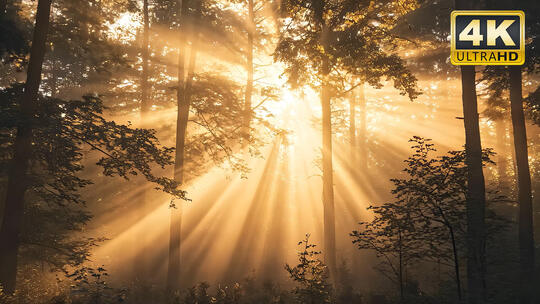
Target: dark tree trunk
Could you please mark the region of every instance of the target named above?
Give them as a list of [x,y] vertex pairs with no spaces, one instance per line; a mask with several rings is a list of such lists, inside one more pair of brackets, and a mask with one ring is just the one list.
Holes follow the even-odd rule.
[[[336,241],[335,236],[335,217],[334,202],[332,146],[331,101],[331,96],[330,85],[328,82],[328,78],[331,71],[331,66],[330,59],[326,57],[322,59],[322,69],[321,73],[322,79],[320,96],[322,111],[322,151],[323,195],[324,255],[324,260],[329,270],[330,279],[336,283],[337,275]],[[323,49],[327,49],[329,42],[331,32],[325,23],[324,17],[325,1],[315,1],[313,11],[314,9],[315,17],[321,27],[321,43]]]
[[467,272],[468,294],[468,303],[473,304],[484,303],[485,293],[485,185],[482,162],[482,152],[479,123],[474,66],[461,66],[462,84],[462,94],[465,132],[466,142],[465,146],[466,150],[467,178],[466,209],[467,207]]
[[252,100],[254,81],[254,68],[253,63],[254,41],[255,28],[254,11],[254,4],[253,0],[248,0],[248,42],[246,58],[247,80],[245,94],[244,112],[245,112],[244,122],[246,137],[248,136],[247,132],[249,132],[251,122]]
[[521,66],[512,66],[510,69],[510,89],[511,111],[517,169],[519,212],[518,220],[519,224],[519,245],[521,272],[520,279],[520,304],[526,304],[532,303],[532,299],[535,261],[534,256],[533,215],[530,173],[528,159],[527,141],[525,119],[523,110]]
[[451,238],[453,254],[454,270],[456,278],[456,286],[459,303],[462,299],[461,282],[460,272],[459,259],[458,251],[456,242],[454,230],[453,230],[452,226],[448,225],[449,230]]
[[[177,119],[176,142],[174,174],[175,181],[183,184],[183,173],[184,153],[185,137],[186,133],[189,107],[186,107],[184,100],[185,88],[185,62],[186,42],[184,37],[185,33],[185,20],[187,9],[187,5],[181,0],[180,1],[180,33],[179,46],[178,67],[177,98]],[[181,258],[180,254],[181,240],[182,204],[178,203],[175,208],[171,208],[168,265],[167,280],[166,284],[169,291],[174,291],[179,289],[180,277],[180,264]]]
[[[184,74],[184,62],[185,56],[181,48],[179,57],[178,84],[178,93],[177,97],[178,105],[177,123],[176,146],[174,173],[174,180],[183,185],[184,179],[185,145],[186,143],[188,122],[191,100],[191,90],[193,82],[197,53],[197,47],[198,34],[196,28],[193,23],[195,20],[192,15],[189,31],[192,41],[188,65],[188,74],[186,80],[182,79]],[[168,290],[178,290],[181,286],[180,274],[181,266],[181,255],[180,255],[182,239],[181,238],[182,206],[179,202],[175,208],[171,208],[171,217],[168,272],[167,284]],[[197,1],[196,6],[197,10],[196,14],[200,14],[201,2]],[[183,48],[185,52],[185,43]]]
[[[486,202],[485,193],[485,182],[483,173],[482,158],[482,150],[479,123],[479,119],[476,89],[475,70],[475,66],[461,66],[463,112],[464,118],[465,135],[466,143],[465,142],[467,173],[467,186],[466,201],[467,223],[466,239],[467,249],[467,286],[468,304],[475,304],[485,303],[485,273],[486,269],[485,260],[485,206]],[[474,9],[477,3],[463,0],[456,0],[456,9]]]
[[24,197],[28,184],[27,173],[29,160],[31,156],[32,138],[32,125],[31,121],[33,117],[34,105],[37,99],[41,80],[42,66],[46,49],[47,32],[49,27],[51,4],[52,0],[39,0],[37,9],[35,25],[24,93],[20,101],[21,112],[24,123],[18,127],[14,145],[14,155],[9,170],[4,215],[0,232],[0,283],[7,293],[14,293],[17,271],[17,260],[19,245],[19,240],[23,217],[24,207]]
[[402,239],[402,235],[401,230],[398,230],[399,244],[399,274],[398,272],[399,278],[400,298],[401,302],[405,301],[404,300],[404,292],[403,273],[403,256]]

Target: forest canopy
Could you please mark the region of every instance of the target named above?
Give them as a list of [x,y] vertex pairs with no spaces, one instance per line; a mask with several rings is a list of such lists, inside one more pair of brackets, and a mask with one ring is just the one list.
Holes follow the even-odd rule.
[[[95,303],[208,303],[336,303],[383,304],[430,303],[437,304],[538,303],[540,274],[538,265],[540,192],[540,5],[537,1],[351,0],[0,0],[0,304]],[[525,64],[510,66],[454,66],[450,60],[450,15],[453,10],[522,10],[525,15]]]

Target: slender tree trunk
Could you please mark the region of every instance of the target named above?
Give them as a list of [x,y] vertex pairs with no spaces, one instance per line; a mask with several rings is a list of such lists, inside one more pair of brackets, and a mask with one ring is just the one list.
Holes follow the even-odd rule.
[[245,111],[244,123],[246,135],[244,136],[249,137],[247,133],[249,132],[252,117],[251,113],[253,88],[254,84],[254,68],[253,63],[254,41],[255,28],[254,11],[254,0],[248,0],[248,33],[247,60],[246,66],[247,72],[247,80],[245,94],[244,113]]
[[[482,158],[482,150],[480,132],[476,89],[475,66],[461,66],[462,96],[465,133],[466,144],[465,142],[467,173],[467,186],[466,201],[467,223],[466,239],[467,249],[467,278],[468,304],[481,304],[485,303],[485,273],[486,269],[485,260],[485,206],[486,202],[485,193],[485,182],[483,173]],[[456,9],[474,9],[477,4],[473,2],[469,2],[465,0],[455,0]]]
[[24,197],[28,184],[27,173],[29,160],[31,156],[32,138],[32,118],[34,110],[34,104],[38,97],[43,62],[46,49],[46,43],[52,0],[39,0],[37,9],[35,25],[25,88],[20,104],[21,113],[24,122],[18,127],[14,145],[14,155],[9,169],[7,189],[3,221],[0,230],[0,283],[7,293],[14,293],[17,271],[17,260],[24,207]]
[[[196,28],[193,23],[196,18],[191,17],[189,30],[192,41],[188,65],[188,74],[186,79],[181,81],[184,74],[184,55],[180,54],[179,59],[178,84],[179,88],[177,97],[178,101],[177,128],[175,163],[174,180],[183,185],[184,180],[185,145],[186,143],[188,122],[191,100],[191,90],[193,83],[196,60],[198,50],[197,49],[198,34]],[[169,248],[169,263],[167,285],[169,290],[176,290],[180,288],[181,284],[180,276],[181,262],[181,257],[180,253],[182,240],[181,239],[182,207],[181,204],[177,204],[176,208],[171,209],[170,243]],[[202,2],[198,1],[195,4],[197,8],[197,17],[200,12]]]
[[527,141],[525,119],[523,110],[522,89],[522,81],[521,66],[512,66],[510,69],[510,93],[512,122],[514,137],[514,145],[517,167],[518,192],[519,210],[519,244],[521,272],[520,295],[520,304],[527,304],[532,303],[532,292],[534,276],[534,269],[535,265],[534,256],[533,215],[531,185],[531,180],[528,160]]
[[323,197],[324,219],[324,239],[325,261],[330,270],[332,281],[336,279],[337,264],[336,257],[335,224],[334,195],[333,180],[332,142],[331,109],[331,103],[330,90],[327,83],[323,83],[321,94],[322,118],[322,143],[323,147],[322,151],[323,173]]
[[506,174],[507,166],[507,159],[506,136],[506,131],[505,122],[503,118],[495,121],[496,133],[496,137],[497,154],[498,158],[497,163],[497,169],[499,188],[502,189],[506,187],[507,177],[507,172]]
[[[184,155],[185,135],[187,127],[187,120],[189,108],[184,104],[185,78],[185,54],[186,48],[184,24],[187,10],[185,3],[181,0],[179,1],[180,27],[179,52],[178,61],[177,101],[177,119],[176,142],[174,174],[174,180],[181,184],[183,181],[183,169]],[[168,268],[167,279],[167,290],[172,291],[179,289],[180,262],[181,258],[180,254],[181,238],[182,204],[180,203],[173,208],[171,208],[169,246]]]
[[[331,280],[335,282],[337,278],[337,265],[336,250],[335,227],[334,193],[333,182],[332,137],[331,110],[331,98],[330,85],[328,82],[328,78],[331,71],[330,59],[325,57],[322,63],[322,78],[320,100],[321,98],[322,116],[322,146],[323,196],[324,240],[324,256],[325,262],[329,270]],[[321,27],[321,44],[326,51],[328,46],[331,32],[325,23],[323,16],[325,8],[325,2],[320,0],[314,3],[314,8],[315,18],[319,23]]]
[[402,239],[402,235],[401,230],[398,230],[399,246],[399,278],[400,298],[401,302],[405,301],[404,300],[404,293],[403,274],[403,256]]
[[349,145],[350,152],[350,156],[351,172],[353,173],[356,171],[358,162],[357,140],[356,129],[357,129],[356,122],[356,108],[357,104],[356,95],[353,91],[349,98],[349,108],[350,106],[349,118],[350,122],[349,127],[349,133],[350,147]]
[[454,231],[452,227],[453,226],[448,226],[451,238],[453,254],[454,265],[454,269],[456,278],[456,286],[459,303],[462,299],[461,284],[460,271],[459,262],[459,258],[456,241]]
[[150,110],[150,104],[148,96],[149,94],[148,78],[149,76],[149,16],[149,5],[148,0],[143,0],[143,31],[142,54],[142,64],[141,87],[141,118],[143,125],[145,122],[145,117]]
[[468,168],[467,175],[467,191],[466,195],[467,219],[467,272],[468,294],[468,303],[473,304],[484,303],[485,293],[485,185],[482,162],[482,152],[477,104],[476,86],[475,79],[475,70],[474,66],[461,66],[462,82],[462,94],[465,132],[466,142],[465,146],[466,150],[466,163]]
[[367,107],[364,88],[364,85],[359,87],[359,99],[358,99],[360,114],[360,119],[359,134],[358,138],[357,143],[359,150],[359,168],[363,175],[368,173],[368,162],[367,157],[368,159],[367,140]]

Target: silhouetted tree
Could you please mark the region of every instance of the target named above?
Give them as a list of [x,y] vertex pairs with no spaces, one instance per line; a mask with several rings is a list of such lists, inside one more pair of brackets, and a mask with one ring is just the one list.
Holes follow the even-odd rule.
[[[484,80],[489,84],[488,93],[498,98],[506,97],[505,93],[509,91],[509,108],[512,124],[516,169],[519,209],[518,216],[520,259],[521,268],[520,283],[520,303],[533,303],[533,289],[535,262],[535,252],[533,218],[533,204],[531,178],[529,163],[527,133],[524,107],[528,106],[524,103],[522,86],[523,68],[519,66],[512,66],[507,68],[489,67],[484,73]],[[490,6],[499,9],[513,9],[517,7],[525,11],[526,35],[529,39],[526,46],[527,54],[525,71],[532,73],[538,70],[539,55],[538,51],[540,27],[538,13],[540,9],[540,4],[526,1],[490,1]],[[535,92],[533,91],[526,100],[529,104],[528,108],[534,123],[535,111]],[[508,109],[508,103],[506,103],[506,109]]]
[[[476,88],[476,75],[474,66],[461,66],[462,99],[463,103],[463,116],[465,131],[466,147],[466,162],[468,167],[467,214],[467,228],[468,234],[467,239],[468,243],[467,248],[467,270],[468,300],[469,304],[484,303],[485,297],[485,274],[486,270],[485,255],[485,185],[484,176],[482,170],[482,148],[480,134],[479,119]],[[456,0],[456,9],[471,9],[475,8],[474,4],[461,0]]]
[[382,260],[375,268],[392,282],[398,286],[399,290],[400,299],[404,301],[405,295],[406,285],[404,281],[404,276],[405,270],[409,264],[412,264],[420,258],[420,252],[425,245],[418,241],[411,232],[414,228],[414,223],[403,214],[389,206],[385,205],[379,207],[370,206],[367,210],[372,210],[376,217],[370,222],[364,222],[360,223],[361,229],[352,232],[353,242],[359,249],[375,251],[376,256]]
[[[19,249],[23,247],[26,256],[40,252],[49,252],[44,261],[51,265],[51,269],[58,269],[65,265],[77,265],[88,259],[88,250],[101,240],[92,238],[72,239],[67,237],[68,233],[80,230],[91,217],[83,208],[84,202],[80,194],[81,190],[92,183],[91,179],[83,179],[77,175],[85,168],[81,164],[83,148],[88,147],[102,155],[96,164],[103,168],[104,176],[120,176],[126,178],[140,174],[149,181],[155,183],[157,188],[170,194],[177,198],[185,199],[185,193],[178,189],[179,184],[170,179],[154,175],[152,171],[153,164],[163,168],[172,164],[172,148],[161,148],[153,130],[134,129],[129,126],[116,124],[103,118],[103,104],[99,98],[92,96],[87,96],[82,100],[65,101],[58,99],[37,96],[32,104],[33,114],[29,120],[23,113],[23,108],[19,101],[24,94],[21,85],[1,91],[2,123],[0,129],[5,139],[2,144],[2,159],[14,162],[16,139],[6,136],[15,132],[23,126],[33,126],[32,131],[29,135],[33,144],[28,149],[28,164],[24,176],[20,181],[26,187],[19,211],[7,207],[9,202],[6,198],[6,208],[3,213],[3,230],[8,224],[13,225],[10,229],[17,229],[17,235],[11,235],[11,240],[16,239],[17,243],[3,242],[3,262],[10,267],[2,267],[3,284],[8,292],[12,292],[14,286],[16,275],[17,263],[7,264],[17,258],[21,253]],[[8,245],[14,246],[15,256],[9,256]],[[21,212],[17,222],[12,221],[17,218],[15,212]]]
[[[14,148],[13,162],[8,174],[8,183],[2,225],[0,229],[0,283],[8,293],[14,293],[17,267],[17,259],[19,244],[19,235],[22,223],[25,193],[27,189],[27,171],[31,155],[33,127],[28,123],[18,125]],[[24,121],[30,122],[35,114],[34,109],[41,81],[42,66],[45,54],[45,46],[49,25],[51,4],[52,0],[39,0],[37,9],[35,26],[24,94],[21,98],[20,103],[21,113]]]
[[321,252],[314,249],[316,245],[309,242],[310,235],[308,233],[303,241],[299,241],[300,250],[298,253],[298,264],[292,268],[288,263],[284,266],[293,281],[299,285],[294,291],[298,303],[306,303],[315,304],[332,302],[332,288],[328,281],[328,273],[326,265],[322,261],[318,259],[318,256]]
[[[344,94],[364,82],[376,87],[381,87],[381,77],[392,79],[396,88],[413,100],[418,94],[416,87],[416,78],[406,69],[402,60],[395,54],[388,55],[383,45],[392,43],[392,36],[389,31],[397,18],[415,7],[413,1],[399,4],[394,1],[378,1],[376,5],[355,1],[288,0],[281,3],[282,16],[287,17],[282,25],[283,31],[275,53],[275,59],[287,63],[286,73],[293,87],[307,83],[320,90],[320,98],[322,110],[322,151],[324,230],[324,246],[325,260],[332,274],[335,278],[336,264],[335,225],[332,150],[331,98]],[[344,87],[348,75],[361,77],[360,82],[350,87]]]

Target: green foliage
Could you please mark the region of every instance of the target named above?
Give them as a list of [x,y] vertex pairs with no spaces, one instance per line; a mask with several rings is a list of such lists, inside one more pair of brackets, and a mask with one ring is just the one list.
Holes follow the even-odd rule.
[[151,167],[154,164],[162,168],[173,163],[171,155],[174,149],[160,146],[153,130],[133,128],[128,125],[122,125],[107,120],[102,116],[104,108],[100,97],[88,95],[81,100],[64,101],[58,99],[42,97],[35,105],[35,117],[33,121],[22,121],[17,102],[21,92],[21,85],[2,91],[0,99],[2,110],[2,137],[4,146],[3,153],[10,153],[13,132],[18,125],[31,123],[34,128],[35,149],[33,153],[33,161],[36,166],[55,177],[45,185],[57,191],[50,192],[43,188],[38,192],[50,199],[55,198],[61,201],[81,202],[75,190],[87,186],[91,181],[81,179],[73,174],[84,169],[80,163],[84,146],[99,152],[102,156],[96,164],[103,168],[103,174],[107,176],[118,176],[128,179],[130,175],[142,174],[146,179],[156,184],[158,188],[179,198],[185,198],[185,193],[177,189],[177,184],[169,179],[153,175]]
[[[150,45],[152,56],[149,70],[149,99],[156,110],[175,108],[178,102],[177,95],[187,93],[182,90],[178,91],[178,83],[176,79],[178,67],[170,62],[172,57],[177,59],[180,39],[163,39],[164,36],[179,37],[185,46],[182,51],[201,49],[202,53],[221,53],[234,64],[244,64],[241,55],[244,39],[239,39],[238,32],[245,30],[245,24],[233,10],[223,8],[223,4],[218,1],[201,1],[200,11],[194,11],[198,1],[155,0],[150,2]],[[193,80],[189,90],[190,112],[188,128],[184,151],[185,160],[184,164],[185,180],[198,176],[214,165],[227,167],[244,175],[249,171],[245,161],[235,153],[240,144],[246,144],[253,155],[258,155],[262,140],[254,135],[255,128],[244,129],[241,117],[245,115],[243,93],[243,89],[237,82],[221,75],[219,67],[206,72],[202,71],[205,63],[198,64],[193,71]],[[139,73],[128,72],[116,75],[115,85],[110,91],[105,100],[106,104],[118,113],[128,113],[140,107]],[[134,41],[132,47],[128,52],[128,57],[134,60],[130,62],[133,71],[138,69],[138,60],[140,56],[138,49],[140,41]],[[268,123],[253,112],[252,116],[261,126]],[[271,95],[268,90],[262,90],[261,95],[267,96]],[[197,30],[192,34],[192,28]],[[122,78],[127,84],[123,85]]]
[[296,297],[297,303],[315,304],[322,303],[332,303],[332,288],[328,281],[328,273],[327,266],[317,257],[322,253],[313,249],[317,246],[309,242],[310,235],[307,233],[305,239],[299,242],[300,250],[298,253],[298,264],[292,267],[288,264],[285,265],[285,268],[292,280],[297,283],[298,286],[293,290]]
[[104,106],[97,96],[86,96],[81,100],[65,101],[41,96],[35,104],[34,115],[31,121],[21,119],[18,102],[23,86],[17,85],[0,92],[0,161],[3,169],[0,173],[5,176],[13,151],[13,143],[17,127],[23,124],[31,124],[33,128],[33,148],[31,152],[27,199],[25,206],[25,219],[21,239],[22,243],[21,254],[26,263],[42,261],[55,270],[65,265],[78,265],[87,259],[90,248],[96,246],[102,239],[85,236],[82,232],[85,224],[92,216],[84,209],[85,203],[80,191],[92,184],[92,180],[80,177],[85,168],[82,163],[85,150],[93,150],[101,155],[96,164],[102,171],[105,176],[117,176],[127,179],[135,175],[141,175],[155,184],[156,188],[170,194],[175,198],[187,199],[184,191],[178,189],[178,183],[168,178],[155,175],[152,170],[156,167],[164,167],[172,164],[172,148],[161,147],[152,130],[138,129],[106,120],[103,116]]
[[249,135],[256,131],[252,129],[246,132],[240,118],[244,114],[243,101],[239,96],[239,86],[226,78],[209,74],[198,74],[195,78],[192,90],[191,114],[190,121],[194,126],[187,140],[185,151],[186,156],[189,161],[186,165],[186,172],[191,176],[196,176],[209,165],[209,159],[211,164],[228,164],[234,170],[245,174],[249,171],[244,160],[235,155],[235,146],[241,141],[247,141],[256,151],[262,143],[258,138]]
[[[430,140],[415,136],[411,139],[413,154],[405,161],[404,178],[392,179],[394,186],[392,193],[395,197],[395,201],[378,206],[371,206],[367,209],[374,211],[373,221],[360,223],[362,229],[351,232],[353,242],[360,249],[373,250],[382,261],[376,268],[385,274],[395,283],[402,284],[402,273],[406,267],[419,262],[430,262],[446,265],[451,269],[459,266],[459,260],[465,250],[466,220],[467,167],[465,163],[465,151],[451,151],[442,156],[432,157],[432,153],[436,151]],[[488,209],[486,214],[488,226],[488,234],[492,236],[500,232],[507,225],[503,220],[495,215],[493,211]],[[487,148],[483,153],[483,164],[493,163],[490,158],[494,153]],[[506,201],[506,198],[495,193],[489,199],[490,203]]]
[[[535,124],[540,125],[540,99],[539,97],[540,85],[536,76],[539,70],[540,64],[540,4],[536,1],[519,0],[511,2],[505,1],[490,1],[490,9],[499,9],[503,10],[514,9],[518,7],[525,12],[525,34],[527,38],[525,47],[527,56],[523,70],[528,74],[528,86],[532,86],[532,90],[528,90],[529,95],[524,98],[526,115]],[[508,71],[507,67],[497,66],[488,66],[483,70],[481,81],[486,84],[485,93],[488,97],[488,105],[490,106],[486,111],[487,116],[493,119],[498,119],[501,115],[496,114],[503,112],[509,112],[509,106],[510,106],[508,93],[510,85]]]
[[426,247],[412,234],[407,232],[413,231],[412,224],[408,218],[385,204],[380,207],[369,206],[368,210],[372,210],[375,216],[371,222],[364,222],[360,223],[361,229],[352,232],[353,242],[359,249],[373,251],[380,260],[380,263],[374,267],[378,271],[387,277],[392,282],[398,286],[402,285],[402,273],[404,268],[409,264],[416,262],[422,257],[421,250]]
[[125,302],[132,304],[162,303],[175,304],[279,304],[294,303],[291,293],[287,290],[281,290],[278,284],[270,282],[262,282],[249,278],[242,282],[230,284],[220,284],[213,286],[205,282],[197,284],[180,292],[169,294],[158,285],[153,287],[149,286],[133,286],[128,292]]
[[109,31],[109,25],[114,23],[122,14],[135,11],[135,0],[123,0],[103,1],[97,0],[81,1],[71,1],[59,0],[53,1],[50,28],[48,32],[47,50],[43,67],[43,76],[41,87],[47,95],[68,99],[76,98],[88,92],[94,92],[98,86],[103,91],[113,85],[119,74],[124,74],[124,70],[130,66],[129,57],[125,56],[131,51],[128,46],[119,41],[116,41]]
[[187,304],[208,304],[212,303],[212,297],[208,294],[208,289],[210,286],[208,283],[204,282],[201,283],[188,289],[187,293],[184,299],[184,303]]
[[118,290],[109,286],[106,279],[109,275],[106,270],[102,267],[95,268],[82,266],[71,272],[66,271],[66,277],[72,280],[72,288],[69,294],[69,302],[73,303],[90,304],[97,304],[120,303],[125,301],[125,290]]
[[214,293],[209,292],[210,285],[204,282],[190,288],[186,291],[180,303],[185,304],[249,304],[253,303],[264,304],[268,304],[289,303],[288,293],[280,291],[277,285],[268,282],[260,286],[253,280],[248,279],[244,284],[236,283],[229,285],[217,285]]
[[216,296],[212,298],[212,303],[221,304],[238,304],[241,298],[241,289],[240,284],[236,283],[231,286],[218,286],[216,294]]
[[[450,64],[448,56],[449,52],[449,46],[448,37],[450,34],[449,28],[451,11],[454,9],[454,0],[427,0],[425,1],[418,1],[418,6],[412,11],[399,18],[396,25],[391,31],[396,35],[402,37],[405,44],[401,46],[400,50],[407,51],[414,50],[414,56],[407,58],[408,67],[417,75],[428,76],[430,80],[445,80],[458,77],[459,73],[459,68]],[[426,91],[424,94],[428,95]]]
[[275,59],[287,63],[285,72],[293,86],[308,84],[318,86],[322,78],[329,76],[333,89],[337,92],[345,91],[347,82],[351,76],[357,77],[375,87],[380,88],[382,79],[386,78],[393,81],[396,89],[413,100],[419,93],[416,88],[416,79],[407,69],[403,61],[395,54],[391,53],[395,39],[390,30],[398,17],[414,8],[415,1],[381,1],[375,6],[369,2],[349,1],[319,1],[291,0],[282,2],[283,29],[275,54]]

